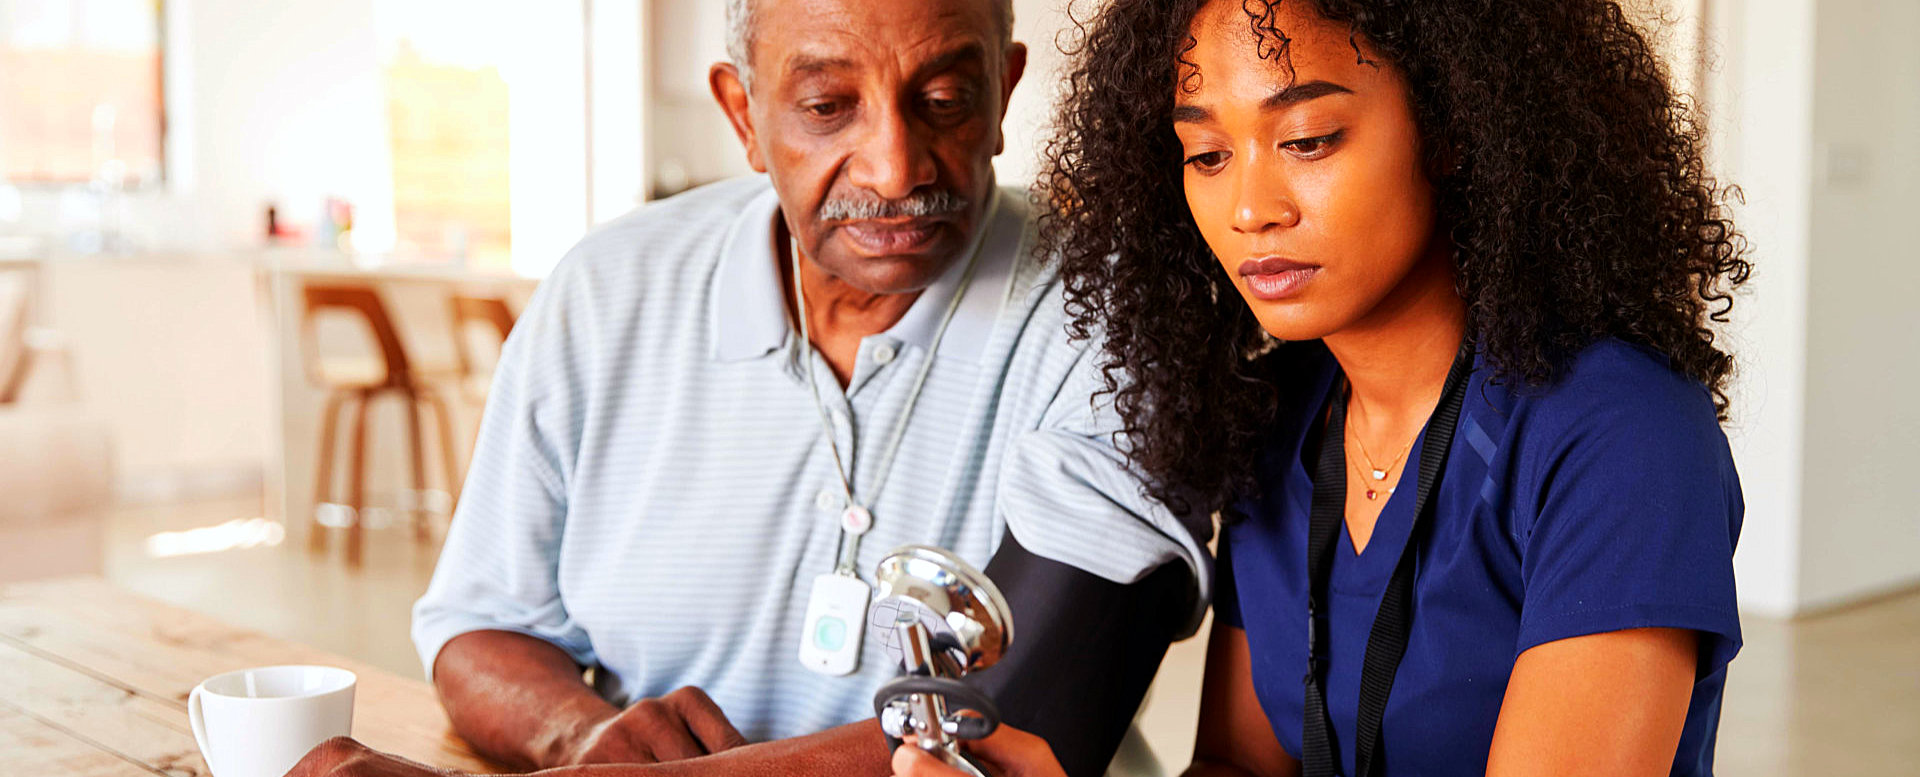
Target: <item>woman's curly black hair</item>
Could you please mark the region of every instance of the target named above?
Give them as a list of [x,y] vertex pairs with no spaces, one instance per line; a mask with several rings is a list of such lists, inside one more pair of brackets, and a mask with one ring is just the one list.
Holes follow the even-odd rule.
[[[1453,239],[1458,290],[1468,308],[1468,335],[1503,383],[1544,386],[1569,356],[1602,338],[1615,337],[1663,352],[1674,369],[1708,386],[1724,420],[1732,356],[1716,347],[1714,327],[1727,319],[1735,287],[1747,279],[1746,243],[1728,218],[1727,200],[1738,193],[1717,184],[1705,170],[1702,127],[1641,30],[1610,0],[1241,0],[1262,55],[1289,69],[1286,32],[1274,25],[1280,2],[1304,2],[1327,19],[1350,25],[1355,55],[1368,64],[1399,69],[1407,84],[1436,196],[1437,222]],[[1040,244],[1059,262],[1077,337],[1101,336],[1108,389],[1124,422],[1123,448],[1148,478],[1149,493],[1179,512],[1212,512],[1250,492],[1260,437],[1276,411],[1288,349],[1275,349],[1203,240],[1184,201],[1181,147],[1170,120],[1182,59],[1194,44],[1188,26],[1204,0],[1108,0],[1066,47],[1074,58],[1036,190],[1048,206],[1040,218]]]

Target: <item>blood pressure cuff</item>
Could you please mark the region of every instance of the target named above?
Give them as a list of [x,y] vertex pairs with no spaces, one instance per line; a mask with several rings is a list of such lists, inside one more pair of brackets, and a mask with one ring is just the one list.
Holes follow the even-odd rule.
[[1119,584],[1028,551],[1008,532],[984,571],[1007,599],[1014,622],[1014,640],[1000,661],[963,679],[992,697],[1005,723],[1046,739],[1069,777],[1098,777],[1106,772],[1169,646],[1185,624],[1198,592],[1188,565],[1177,561],[1165,564],[1133,584]]

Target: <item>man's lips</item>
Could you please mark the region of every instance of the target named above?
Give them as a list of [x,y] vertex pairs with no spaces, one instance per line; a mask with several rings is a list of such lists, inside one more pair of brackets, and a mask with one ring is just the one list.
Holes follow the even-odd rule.
[[1294,296],[1318,274],[1320,267],[1281,257],[1272,256],[1247,260],[1238,267],[1238,274],[1246,279],[1248,289],[1254,297],[1267,301],[1278,301]]
[[872,219],[843,222],[839,228],[846,237],[864,252],[872,254],[894,254],[911,252],[923,248],[937,237],[942,222],[938,219],[928,218],[912,218],[908,219]]

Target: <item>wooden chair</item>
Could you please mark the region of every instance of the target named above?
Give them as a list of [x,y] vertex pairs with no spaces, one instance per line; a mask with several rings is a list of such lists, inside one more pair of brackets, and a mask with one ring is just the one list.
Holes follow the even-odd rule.
[[[15,265],[0,263],[0,406],[45,399],[72,402],[79,400],[77,377],[71,351],[58,331],[35,325],[35,308],[40,292],[39,267],[30,263]],[[37,381],[47,368],[59,368],[63,379],[56,391],[42,381],[33,386],[38,391],[28,392],[30,378]]]
[[0,405],[10,404],[17,399],[31,365],[32,357],[27,338],[33,275],[29,271],[0,271]]
[[[332,477],[339,414],[345,404],[356,402],[346,502],[350,515],[347,557],[350,564],[360,563],[363,540],[364,485],[368,407],[374,398],[393,394],[405,401],[412,484],[416,501],[426,490],[421,417],[423,409],[431,409],[436,418],[448,492],[457,503],[459,483],[449,411],[443,399],[413,371],[393,321],[376,290],[372,286],[312,284],[303,289],[302,352],[308,378],[315,385],[330,390],[324,409],[310,545],[316,551],[325,549],[327,533],[319,518],[319,505],[341,503],[333,499]],[[316,324],[320,314],[329,311],[351,314],[365,322],[380,349],[380,361],[375,370],[330,370],[318,352]],[[420,504],[410,504],[417,540],[430,537],[425,511]]]
[[[498,337],[498,342],[502,346],[516,323],[516,318],[504,298],[455,295],[450,298],[450,308],[461,389],[466,398],[478,405],[484,404],[491,375],[491,369],[483,371],[471,348],[470,327],[479,326],[489,327]],[[497,364],[499,354],[496,347],[492,363]]]

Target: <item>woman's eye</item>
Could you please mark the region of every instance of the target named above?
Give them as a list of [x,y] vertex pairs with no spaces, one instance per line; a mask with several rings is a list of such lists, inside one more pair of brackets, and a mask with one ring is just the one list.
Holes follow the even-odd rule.
[[1294,140],[1285,142],[1281,146],[1298,157],[1304,159],[1317,159],[1325,156],[1331,152],[1343,133],[1337,132],[1325,135]]
[[1187,158],[1184,164],[1203,174],[1218,171],[1225,163],[1228,155],[1224,152],[1214,151],[1194,155]]

